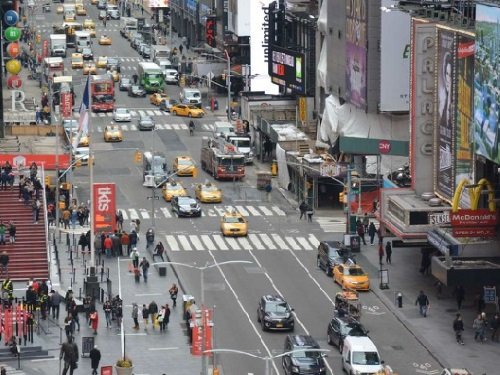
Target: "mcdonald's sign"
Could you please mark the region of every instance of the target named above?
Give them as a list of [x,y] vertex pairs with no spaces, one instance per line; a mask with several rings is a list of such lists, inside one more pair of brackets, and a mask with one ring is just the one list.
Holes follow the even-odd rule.
[[[496,233],[495,228],[498,223],[498,215],[494,198],[494,187],[487,179],[481,179],[477,184],[471,185],[468,180],[462,180],[455,191],[452,202],[452,210],[450,214],[450,220],[453,230],[454,237],[494,237]],[[471,209],[459,209],[459,202],[464,189],[467,189],[471,204]],[[478,209],[482,192],[485,188],[488,196],[488,209]]]

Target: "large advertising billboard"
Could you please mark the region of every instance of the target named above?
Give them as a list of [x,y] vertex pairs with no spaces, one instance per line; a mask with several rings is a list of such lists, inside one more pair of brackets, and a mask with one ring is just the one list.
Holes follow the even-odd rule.
[[301,94],[305,94],[305,65],[304,54],[291,50],[276,46],[271,44],[270,47],[269,74],[272,80],[272,82],[290,89],[294,92]]
[[115,183],[94,183],[92,188],[93,190],[93,206],[92,208],[94,225],[94,229],[96,233],[100,232],[111,233],[116,229],[116,187]]
[[436,70],[437,80],[437,113],[435,114],[436,134],[436,143],[437,151],[435,154],[435,190],[441,197],[447,200],[451,200],[453,195],[455,186],[454,173],[454,154],[453,149],[454,143],[455,117],[455,89],[454,85],[455,79],[455,57],[456,53],[455,32],[438,28],[438,41]]
[[367,60],[367,0],[347,0],[346,12],[347,16],[346,21],[346,100],[355,106],[362,109],[366,109],[367,87],[367,67],[366,69]]
[[169,7],[169,4],[170,0],[149,0],[149,7],[152,8],[164,8]]
[[[455,186],[458,186],[462,180],[474,181],[473,172],[472,147],[473,141],[471,137],[471,133],[473,117],[473,100],[474,68],[474,54],[475,42],[472,36],[464,35],[458,35],[457,40],[458,45],[456,69],[457,85],[455,142],[454,152],[455,156]],[[462,198],[460,204],[461,208],[470,208],[469,194],[462,194]]]
[[500,54],[500,43],[498,42],[500,38],[500,10],[498,7],[481,4],[476,4],[476,36],[474,90],[474,120],[475,152],[496,163],[500,163],[500,157],[498,149],[499,138],[498,121],[499,81],[500,77],[498,67],[498,62]]
[[[410,16],[407,12],[400,11],[391,7],[397,5],[398,1],[392,0],[383,0],[381,12],[381,35],[380,46],[381,52],[380,99],[380,103],[379,107],[381,112],[405,112],[409,110],[409,95],[410,37]],[[393,30],[398,30],[397,34]]]

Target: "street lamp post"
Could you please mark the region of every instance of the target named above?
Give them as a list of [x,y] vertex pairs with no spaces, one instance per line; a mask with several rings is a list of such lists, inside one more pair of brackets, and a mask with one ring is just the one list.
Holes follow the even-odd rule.
[[313,352],[318,353],[319,351],[323,355],[331,350],[327,349],[297,349],[280,354],[275,356],[269,355],[264,357],[256,355],[255,354],[239,350],[229,349],[214,349],[210,350],[207,350],[203,353],[229,353],[245,355],[254,358],[259,359],[265,361],[265,375],[272,375],[271,370],[271,364],[273,360],[292,354],[297,353],[302,353]]
[[[205,293],[204,274],[205,270],[223,265],[230,264],[253,264],[253,261],[237,260],[232,261],[227,261],[216,263],[211,263],[206,262],[204,266],[198,266],[190,264],[178,262],[172,262],[170,261],[153,263],[153,265],[159,265],[166,264],[182,266],[200,271],[200,287],[201,301],[201,305],[203,305],[205,301]],[[205,351],[205,326],[203,330],[202,346],[202,354],[201,358],[202,362],[201,375],[207,375],[207,365],[205,356],[203,353],[208,353],[213,351]]]
[[212,54],[204,54],[205,56],[209,56],[219,60],[227,62],[227,73],[226,77],[227,97],[227,116],[229,122],[231,119],[231,112],[230,108],[231,100],[231,62],[230,57],[227,51],[228,50],[224,50],[225,58]]

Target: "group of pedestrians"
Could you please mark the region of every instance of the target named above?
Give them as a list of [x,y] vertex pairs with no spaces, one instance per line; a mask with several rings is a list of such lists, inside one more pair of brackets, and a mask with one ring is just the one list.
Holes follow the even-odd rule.
[[60,221],[59,225],[61,225],[66,229],[75,229],[77,222],[81,227],[89,225],[90,210],[85,203],[77,204],[76,199],[73,199],[71,204],[62,210],[60,217]]
[[170,320],[171,310],[168,304],[163,305],[159,308],[156,302],[152,301],[149,305],[143,304],[140,310],[138,304],[134,302],[132,305],[132,311],[131,316],[133,320],[134,324],[132,328],[136,330],[140,330],[139,319],[142,318],[144,326],[144,330],[147,331],[149,324],[150,319],[151,321],[151,326],[153,330],[157,327],[162,332],[166,331],[168,327]]

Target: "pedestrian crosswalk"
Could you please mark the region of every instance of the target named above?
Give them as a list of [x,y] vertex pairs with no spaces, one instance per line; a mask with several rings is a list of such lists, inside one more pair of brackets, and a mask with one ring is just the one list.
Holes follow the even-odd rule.
[[317,222],[324,232],[335,233],[345,233],[346,229],[346,217],[334,217],[330,216],[326,217],[320,217],[313,217],[313,220]]
[[[156,130],[183,130],[187,131],[189,126],[184,123],[166,124],[159,124],[155,124]],[[133,124],[116,124],[123,132],[134,131],[138,131],[137,125]],[[214,124],[198,124],[197,131],[205,131],[210,132],[214,130]],[[94,131],[101,133],[104,131],[105,126],[94,126]]]
[[[287,215],[285,211],[278,206],[252,205],[211,205],[210,208],[202,206],[202,217],[219,217],[228,211],[236,210],[244,216],[249,217],[253,216],[258,217],[265,217],[276,216],[283,217]],[[147,219],[145,220],[151,219],[151,210],[144,208],[125,208],[127,209],[120,208],[124,219],[124,220]],[[155,210],[155,219],[168,218],[172,218],[177,216],[170,210],[170,207],[161,207]]]
[[310,234],[302,236],[288,236],[276,233],[249,233],[247,237],[226,237],[221,234],[187,235],[181,234],[164,234],[165,244],[167,250],[174,251],[232,251],[268,250],[277,251],[289,250],[296,251],[314,251],[320,243],[314,234]]

